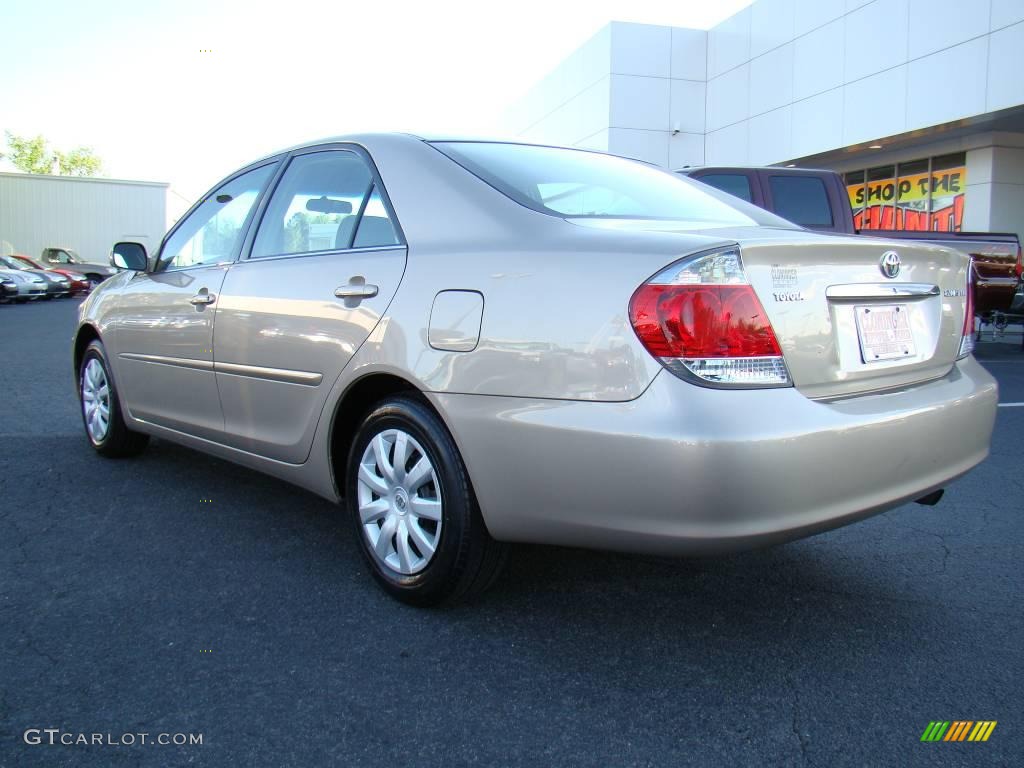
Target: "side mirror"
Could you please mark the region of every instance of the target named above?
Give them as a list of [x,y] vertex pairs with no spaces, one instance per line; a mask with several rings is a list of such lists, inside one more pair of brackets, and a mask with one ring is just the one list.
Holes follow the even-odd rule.
[[122,269],[126,269],[138,272],[143,272],[147,270],[148,256],[144,245],[136,242],[119,242],[114,245],[110,257],[110,262],[112,266]]

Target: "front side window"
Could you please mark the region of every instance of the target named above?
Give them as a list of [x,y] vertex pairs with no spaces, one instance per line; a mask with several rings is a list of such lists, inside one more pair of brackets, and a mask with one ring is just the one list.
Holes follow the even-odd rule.
[[552,216],[575,218],[675,220],[689,224],[692,228],[759,225],[785,227],[793,226],[775,216],[696,182],[633,160],[588,151],[529,145],[481,142],[435,142],[434,146],[467,170],[522,205]]
[[291,161],[271,199],[260,225],[251,254],[253,258],[321,252],[360,247],[393,245],[399,243],[390,217],[375,186],[369,166],[358,154],[345,150],[328,150],[299,155]]
[[261,192],[272,175],[275,165],[271,163],[243,174],[229,181],[210,194],[184,221],[166,241],[161,252],[160,263],[166,268],[198,267],[232,260],[240,244],[247,219],[252,211]]

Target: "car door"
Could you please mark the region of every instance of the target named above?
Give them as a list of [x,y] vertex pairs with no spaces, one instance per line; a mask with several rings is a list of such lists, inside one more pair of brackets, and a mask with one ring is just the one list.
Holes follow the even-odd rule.
[[260,196],[278,164],[271,161],[233,176],[196,205],[164,240],[151,272],[134,274],[120,294],[114,334],[119,385],[127,407],[132,416],[204,438],[219,439],[223,431],[223,418],[213,367],[213,332],[217,301],[228,265],[236,258]]
[[400,230],[380,180],[367,155],[355,146],[335,145],[295,152],[263,207],[259,227],[250,238],[249,254],[231,267],[222,285],[214,334],[216,376],[224,412],[226,442],[236,447],[285,462],[300,463],[308,457],[316,426],[328,394],[348,362],[377,325],[395,293],[405,269],[406,250]]

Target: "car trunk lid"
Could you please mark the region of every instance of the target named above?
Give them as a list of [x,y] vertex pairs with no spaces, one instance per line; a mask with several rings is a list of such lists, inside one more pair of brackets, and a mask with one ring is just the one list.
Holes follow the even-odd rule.
[[761,300],[777,336],[795,386],[809,397],[828,399],[905,386],[946,375],[959,355],[964,323],[969,261],[962,253],[943,247],[864,238],[836,237],[761,230],[746,238],[740,238],[742,257],[747,276]]

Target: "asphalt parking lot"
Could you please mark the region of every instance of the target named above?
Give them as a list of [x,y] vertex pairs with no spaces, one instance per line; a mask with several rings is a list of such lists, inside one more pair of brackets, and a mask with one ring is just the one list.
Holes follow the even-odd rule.
[[[775,549],[715,560],[677,561],[520,546],[496,587],[476,604],[445,610],[417,610],[397,604],[379,591],[367,574],[347,524],[331,504],[277,481],[159,440],[139,460],[111,461],[96,457],[84,438],[71,383],[69,348],[77,300],[0,307],[0,384],[4,403],[0,466],[0,765],[170,766],[469,765],[675,766],[1018,765],[1024,752],[1023,689],[1024,407],[1000,407],[991,457],[931,508],[910,505],[847,528]],[[202,734],[202,745],[26,745],[22,734],[32,728],[91,734]],[[979,354],[1000,382],[1002,402],[1024,402],[1024,353],[1010,345],[986,345]],[[922,744],[919,739],[930,720],[998,720],[989,742]]]

